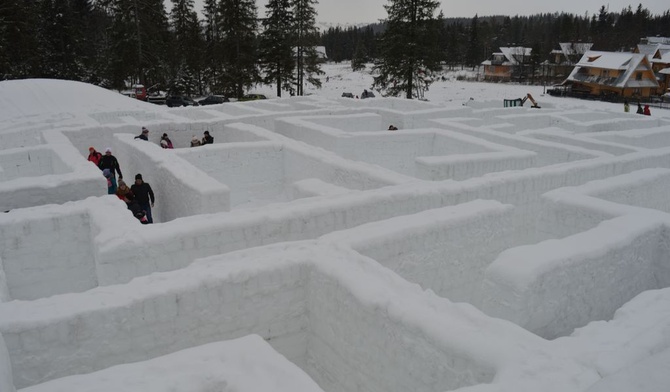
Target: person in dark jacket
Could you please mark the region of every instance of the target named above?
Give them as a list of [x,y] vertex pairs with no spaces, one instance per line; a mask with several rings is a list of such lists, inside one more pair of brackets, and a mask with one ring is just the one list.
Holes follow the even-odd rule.
[[210,134],[209,131],[205,131],[204,134],[204,136],[202,140],[202,145],[211,144],[213,144],[213,138]]
[[133,139],[139,139],[143,140],[148,141],[148,135],[149,131],[146,127],[142,127],[142,131],[140,135],[137,136]]
[[640,103],[638,103],[638,105],[636,113],[639,114],[644,114],[643,108],[642,107]]
[[108,169],[110,170],[111,174],[110,180],[112,184],[111,192],[109,193],[114,194],[117,188],[116,173],[118,173],[119,179],[122,179],[123,177],[118,161],[112,154],[111,148],[107,147],[105,153],[101,158],[98,166],[101,170]]
[[142,175],[138,173],[135,177],[135,183],[131,187],[131,191],[135,197],[135,199],[143,210],[145,211],[148,224],[153,223],[152,215],[151,210],[155,203],[155,199],[153,191],[150,185],[143,181]]

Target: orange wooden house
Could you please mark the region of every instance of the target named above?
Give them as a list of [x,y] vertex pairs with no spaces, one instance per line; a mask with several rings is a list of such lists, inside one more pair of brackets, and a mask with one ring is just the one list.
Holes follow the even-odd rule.
[[501,47],[501,52],[492,53],[492,58],[481,63],[483,67],[483,78],[487,81],[509,81],[512,79],[514,71],[522,68],[530,59],[532,49],[523,47]]
[[615,52],[588,51],[582,57],[564,83],[566,85],[571,85],[573,91],[579,91],[597,96],[610,95],[634,98],[648,97],[657,93],[660,87],[649,59],[645,54],[637,53]]

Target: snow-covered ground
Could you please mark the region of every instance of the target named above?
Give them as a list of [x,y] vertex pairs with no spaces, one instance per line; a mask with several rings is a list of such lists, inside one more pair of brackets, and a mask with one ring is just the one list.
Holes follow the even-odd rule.
[[[349,64],[326,64],[323,89],[306,89],[308,96],[190,108],[158,107],[86,84],[52,80],[0,81],[0,210],[0,267],[0,391],[364,391],[667,391],[670,377],[670,112],[658,110],[648,117],[624,112],[621,105],[544,96],[542,87],[458,81],[461,70],[430,86],[425,102],[386,98],[360,99],[340,98],[344,91],[359,95],[372,84],[367,72],[351,72]],[[86,157],[89,146],[114,151],[126,180],[140,173],[155,191],[154,225],[141,225],[118,198],[106,194],[106,181]],[[521,98],[530,92],[542,108],[503,108],[503,99]],[[188,149],[191,137],[202,137],[204,130],[214,136],[215,144]],[[165,131],[177,148],[165,151],[157,143]],[[149,143],[135,138],[143,125],[150,129]],[[253,90],[273,97],[272,85]]]

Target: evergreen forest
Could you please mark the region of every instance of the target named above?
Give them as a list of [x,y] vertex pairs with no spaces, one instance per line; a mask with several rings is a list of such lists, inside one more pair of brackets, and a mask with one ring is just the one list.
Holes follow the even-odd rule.
[[[365,26],[333,27],[320,31],[316,28],[315,0],[268,0],[264,8],[257,9],[255,0],[205,0],[201,13],[194,10],[194,0],[97,0],[3,0],[0,10],[0,80],[31,78],[50,78],[82,81],[107,88],[122,89],[136,83],[155,89],[190,95],[203,95],[210,92],[238,97],[258,83],[274,83],[279,96],[282,92],[301,95],[304,83],[319,85],[321,73],[314,47],[325,46],[329,61],[351,61],[353,68],[363,68],[365,63],[384,61],[383,39],[387,24],[382,22]],[[641,5],[614,11],[604,7],[582,15],[559,13],[524,16],[475,16],[471,18],[450,18],[446,9],[438,17],[440,22],[428,40],[431,46],[440,48],[440,64],[447,67],[475,67],[502,46],[532,47],[534,55],[546,58],[559,42],[592,42],[594,50],[631,51],[643,36],[670,36],[670,9],[656,16]],[[393,30],[396,37],[403,31]]]

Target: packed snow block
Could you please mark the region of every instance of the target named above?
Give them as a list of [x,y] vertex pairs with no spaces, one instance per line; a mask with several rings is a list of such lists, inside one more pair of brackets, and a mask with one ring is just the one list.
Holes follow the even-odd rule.
[[274,202],[285,202],[291,200],[291,183],[308,178],[317,178],[324,182],[348,189],[372,189],[396,183],[398,179],[387,177],[362,168],[338,157],[325,155],[287,143],[269,142],[258,142],[254,143],[233,143],[186,150],[177,153],[215,180],[229,187],[231,191],[231,204],[233,208],[253,207]]
[[423,179],[433,181],[446,180],[444,179],[463,180],[469,178],[481,176],[493,172],[511,170],[521,170],[526,168],[536,166],[537,154],[533,152],[519,150],[512,152],[499,152],[445,156],[420,157],[416,158],[416,177]]
[[275,132],[292,139],[304,142],[310,145],[318,147],[335,152],[337,151],[337,136],[343,134],[343,131],[334,128],[330,128],[323,126],[318,126],[302,118],[280,118],[275,121]]
[[54,150],[45,146],[32,147],[0,151],[0,182],[8,181],[25,177],[37,177],[41,176],[62,174],[72,170],[72,168],[68,168],[56,154]]
[[16,390],[13,381],[12,369],[9,354],[3,337],[0,333],[0,390],[4,392],[15,392]]
[[592,321],[610,319],[617,309],[642,291],[670,286],[670,274],[658,274],[658,267],[669,260],[668,249],[661,245],[667,241],[666,234],[662,221],[652,221],[649,216],[624,216],[607,221],[588,231],[558,240],[548,240],[535,245],[513,248],[501,253],[486,271],[483,286],[482,308],[487,314],[509,320],[543,337],[551,339],[571,333],[573,329],[583,326]]
[[[278,353],[258,335],[249,335],[241,338],[194,347],[145,361],[116,366],[88,374],[69,376],[22,389],[21,392],[162,392],[170,390],[184,392],[230,391],[247,392],[269,391],[284,392],[324,392],[321,388],[302,370]],[[2,388],[3,392],[10,391]]]
[[144,181],[150,184],[155,194],[156,202],[152,211],[154,222],[167,222],[182,217],[230,210],[230,189],[184,159],[174,150],[166,150],[155,144],[144,141],[127,134],[117,134],[115,137],[118,147],[115,155],[120,162],[124,162],[125,167],[121,168],[129,187],[134,183],[136,174],[142,174]]
[[517,215],[512,206],[493,201],[478,200],[470,202],[366,224],[347,230],[326,235],[321,239],[339,244],[346,243],[358,252],[375,260],[404,278],[453,301],[475,303],[476,293],[484,278],[484,271],[502,250],[534,240],[535,225],[523,216]]
[[357,162],[352,162],[338,155],[306,148],[292,143],[285,143],[284,148],[284,160],[286,181],[290,183],[309,178],[317,178],[327,183],[343,188],[359,190],[370,190],[392,185],[407,183],[413,179],[369,165],[362,165]]
[[9,294],[9,289],[7,283],[6,275],[4,271],[4,265],[2,261],[2,257],[0,257],[0,302],[5,302],[11,300],[11,298]]
[[352,190],[330,184],[315,178],[314,178],[297,181],[292,184],[292,198],[296,199],[300,198],[317,196],[338,195],[344,194],[349,192]]
[[212,134],[215,138],[215,143],[223,142],[224,143],[238,143],[251,142],[268,141],[277,136],[272,132],[260,127],[243,123],[224,124],[220,134]]
[[587,149],[548,141],[538,140],[530,137],[519,135],[510,135],[484,127],[480,128],[465,124],[459,124],[451,122],[447,120],[433,120],[435,124],[440,124],[449,130],[485,140],[491,143],[537,153],[536,166],[545,166],[568,162],[590,159],[612,155],[606,152]]
[[0,211],[36,206],[46,204],[57,204],[86,198],[90,196],[97,196],[106,193],[106,183],[99,170],[75,153],[73,147],[68,144],[49,144],[30,148],[0,151]]
[[589,133],[584,135],[601,141],[617,143],[643,148],[650,148],[652,149],[670,147],[670,126],[666,125],[647,129],[642,129],[638,127],[634,127],[631,129],[616,131]]
[[583,134],[575,134],[559,128],[547,128],[545,129],[535,130],[522,133],[523,136],[527,136],[546,141],[570,145],[590,150],[602,151],[614,155],[621,155],[640,151],[640,148],[620,143],[609,142],[590,137]]
[[305,279],[307,273],[304,263],[294,262],[289,254],[286,259],[266,258],[253,263],[245,259],[212,261],[195,268],[138,278],[127,284],[95,288],[84,293],[55,296],[38,301],[13,301],[0,304],[0,331],[5,337],[14,371],[14,383],[19,389],[70,375],[94,372],[115,365],[146,360],[203,344],[254,334],[260,335],[291,361],[304,356],[305,346],[304,334],[307,328]]
[[228,213],[213,215],[204,220],[200,217],[184,218],[161,225],[130,227],[121,234],[116,230],[103,230],[104,236],[114,240],[102,245],[97,255],[98,274],[100,286],[127,282],[136,277],[160,271],[167,271],[183,268],[198,258],[279,242],[312,239],[335,230],[345,229],[369,222],[443,206],[454,201],[457,195],[441,195],[435,192],[419,198],[416,183],[390,195],[387,188],[365,194],[354,193],[330,199],[317,200],[301,199],[284,204],[279,208],[270,205],[260,213],[251,213],[244,209],[234,210]]
[[608,178],[607,180],[599,180],[588,183],[580,187],[573,188],[573,192],[578,192],[615,203],[658,210],[670,213],[670,200],[667,196],[667,190],[670,189],[670,169],[658,168],[652,169],[645,169],[618,176]]
[[614,114],[605,112],[585,111],[587,112],[571,111],[552,114],[552,117],[557,119],[560,127],[582,133],[587,132],[598,132],[617,131],[635,129],[641,129],[657,127],[661,124],[660,119],[629,114]]
[[30,300],[58,294],[84,291],[97,286],[95,259],[91,235],[91,225],[86,208],[71,206],[64,208],[57,206],[48,206],[34,209],[18,210],[0,215],[0,255],[5,276],[8,294],[11,299]]
[[[359,270],[355,269],[359,279],[364,279],[369,285],[363,289],[352,289],[350,285],[365,284],[354,279],[342,281],[327,273],[312,272],[308,283],[310,332],[307,337],[307,372],[326,390],[391,392],[452,390],[456,388],[491,382],[496,371],[486,357],[478,357],[471,348],[452,343],[458,337],[445,334],[431,334],[427,319],[416,323],[409,321],[412,311],[400,303],[398,308],[377,296],[392,295],[376,285],[380,282]],[[456,320],[462,317],[454,312],[446,312]]]
[[493,144],[488,141],[457,133],[432,129],[387,132],[378,135],[369,133],[354,135],[348,137],[338,138],[337,153],[345,158],[372,163],[406,175],[426,179],[432,179],[423,167],[419,168],[417,162],[418,157],[431,156],[447,158],[456,154],[460,157],[499,152],[506,152],[512,154],[519,151],[505,146]]
[[409,113],[404,113],[402,122],[403,128],[410,129],[428,128],[435,125],[430,120],[437,119],[443,119],[448,118],[452,120],[469,121],[480,121],[472,115],[472,109],[465,106],[458,107],[450,107],[446,108],[442,107],[438,108],[431,108],[413,111]]
[[348,133],[371,132],[387,130],[382,123],[382,118],[380,115],[372,113],[361,113],[359,114],[336,115],[324,116],[309,116],[300,118],[304,121],[313,124],[318,128],[321,128],[325,130],[331,130],[333,129]]
[[594,322],[576,330],[571,336],[558,339],[554,342],[563,350],[573,353],[590,366],[597,370],[599,376],[596,382],[585,390],[589,392],[614,391],[658,391],[664,389],[659,386],[670,385],[670,373],[666,371],[670,365],[670,342],[667,338],[668,324],[667,318],[670,313],[670,288],[646,291],[638,295],[615,312],[614,317],[609,322]]
[[546,216],[552,216],[558,228],[566,228],[570,231],[583,231],[593,227],[605,220],[628,214],[655,214],[644,209],[651,209],[670,212],[670,203],[665,195],[670,185],[670,170],[661,168],[637,170],[627,174],[610,177],[604,180],[594,180],[580,186],[560,188],[542,195],[545,205]]
[[285,201],[283,151],[282,145],[271,142],[259,142],[255,143],[230,143],[199,147],[178,152],[180,156],[214,180],[230,188],[230,204],[232,208],[260,200],[272,200]]
[[44,140],[42,138],[42,131],[35,129],[28,130],[22,130],[18,132],[0,132],[0,150],[8,150],[20,148],[29,148],[37,145],[44,144]]
[[[476,336],[492,336],[494,329],[508,337],[510,344],[497,358],[513,355],[508,349],[516,344],[527,345],[530,334],[524,335],[507,322],[501,328],[492,320],[470,307],[461,310],[408,284],[375,263],[354,254],[304,243],[292,249],[283,244],[262,250],[253,250],[202,260],[183,270],[139,278],[127,284],[94,289],[84,293],[27,302],[16,301],[0,304],[0,331],[6,338],[17,387],[24,388],[75,374],[89,373],[120,364],[147,360],[211,342],[258,334],[288,359],[299,365],[328,391],[337,386],[344,390],[401,391],[424,389],[441,390],[492,381],[496,365],[483,347],[460,343]],[[429,305],[420,304],[419,296],[432,301]],[[457,331],[464,333],[458,340],[450,335]],[[184,366],[184,371],[195,371],[193,366]],[[160,371],[161,378],[172,373]]]

